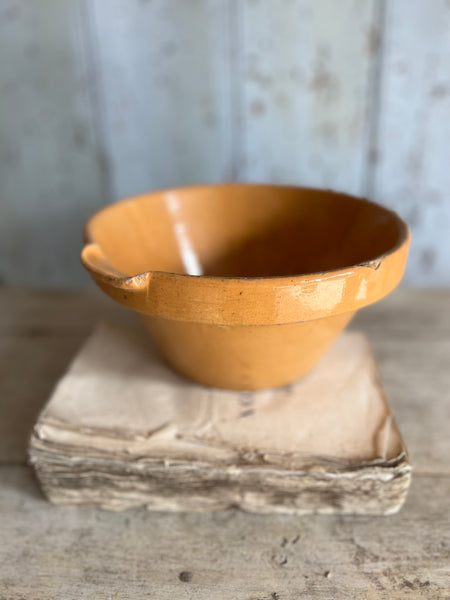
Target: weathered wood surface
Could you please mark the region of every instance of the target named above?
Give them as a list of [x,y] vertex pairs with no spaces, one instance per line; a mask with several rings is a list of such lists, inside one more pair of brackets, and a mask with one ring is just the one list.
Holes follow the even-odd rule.
[[98,141],[94,75],[90,62],[90,50],[84,27],[83,1],[42,0],[30,2],[0,0],[0,280],[7,282],[26,282],[30,285],[75,285],[89,281],[80,266],[78,254],[85,220],[108,200],[102,149]]
[[21,290],[2,290],[0,295],[0,463],[24,463],[26,459],[26,448],[29,434],[40,410],[48,398],[57,380],[62,374],[75,353],[100,316],[122,314],[113,303],[104,301],[100,294],[94,293],[33,292],[25,293]]
[[112,197],[116,199],[160,188],[204,182],[228,180],[232,178],[232,122],[230,98],[232,88],[230,59],[231,45],[230,3],[213,0],[190,2],[179,0],[143,2],[139,0],[128,0],[125,7],[121,0],[88,2],[91,31],[96,40],[98,75],[102,92],[104,135],[109,152]]
[[0,598],[42,600],[71,598],[89,599],[178,598],[287,600],[301,597],[329,599],[370,598],[448,598],[450,586],[450,464],[450,441],[448,436],[450,383],[450,292],[401,290],[382,302],[361,312],[354,325],[367,331],[379,360],[383,382],[415,465],[411,490],[401,513],[389,518],[261,516],[229,511],[206,515],[149,513],[138,509],[118,514],[86,509],[59,509],[44,501],[32,473],[24,464],[27,436],[37,413],[70,358],[102,312],[110,318],[128,318],[121,309],[97,294],[0,290],[0,457]]
[[238,2],[237,23],[241,34],[239,40],[241,88],[240,97],[240,115],[242,126],[239,131],[241,163],[240,176],[249,181],[266,181],[332,188],[358,194],[365,194],[367,159],[370,141],[370,127],[373,84],[378,53],[379,19],[377,5],[373,0],[365,2],[323,0],[319,2],[285,1],[275,5],[268,2]]
[[446,0],[435,0],[431,3],[414,0],[405,3],[400,0],[385,1],[381,43],[383,50],[379,73],[379,104],[375,120],[372,158],[372,170],[368,194],[378,201],[396,209],[410,225],[414,236],[406,276],[407,281],[420,281],[421,285],[449,282],[450,237],[448,233],[450,224],[450,170],[448,166],[450,127],[450,80],[448,67],[450,52],[450,3]]
[[0,534],[3,542],[0,548],[0,596],[9,600],[23,598],[38,600],[62,599],[111,600],[154,598],[171,600],[179,598],[252,600],[343,599],[448,598],[450,551],[450,523],[447,499],[450,494],[450,479],[446,477],[416,475],[404,510],[392,517],[311,517],[263,516],[230,511],[202,515],[150,513],[141,508],[114,514],[92,509],[56,508],[41,498],[32,475],[23,467],[2,467]]

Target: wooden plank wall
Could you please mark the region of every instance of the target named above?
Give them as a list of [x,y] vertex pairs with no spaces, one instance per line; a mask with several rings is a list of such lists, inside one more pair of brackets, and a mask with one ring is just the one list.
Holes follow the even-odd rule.
[[450,285],[450,2],[446,0],[435,0],[431,2],[394,0],[386,2],[383,32],[377,121],[372,158],[372,169],[368,192],[375,199],[396,209],[407,221],[412,229],[413,240],[407,274],[408,281],[425,285]]
[[89,51],[84,42],[84,27],[81,0],[1,1],[0,6],[0,278],[4,283],[44,285],[77,283],[83,281],[77,254],[80,244],[82,226],[86,218],[106,202],[107,174],[104,169],[97,132],[97,107],[93,92],[95,87]]
[[0,280],[9,284],[72,286],[89,282],[78,262],[82,225],[89,214],[109,202],[147,190],[199,182],[231,181],[269,181],[327,187],[368,195],[400,212],[411,225],[414,241],[405,281],[419,285],[450,285],[450,202],[448,198],[450,139],[450,2],[435,0],[431,4],[413,0],[219,0],[0,0]]

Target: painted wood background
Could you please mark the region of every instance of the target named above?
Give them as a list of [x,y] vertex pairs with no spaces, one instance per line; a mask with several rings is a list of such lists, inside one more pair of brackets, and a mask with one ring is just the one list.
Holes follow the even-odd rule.
[[230,181],[267,181],[328,187],[366,195],[398,211],[412,227],[414,238],[405,282],[417,285],[450,285],[450,1],[442,0],[235,0],[0,0],[0,278],[3,283],[60,286],[89,283],[78,261],[83,223],[92,212],[109,202],[147,190],[201,182]]

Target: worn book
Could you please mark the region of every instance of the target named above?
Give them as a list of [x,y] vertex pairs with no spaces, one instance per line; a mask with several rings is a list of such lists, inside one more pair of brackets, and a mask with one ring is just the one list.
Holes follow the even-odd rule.
[[205,511],[235,508],[261,513],[323,513],[392,514],[402,506],[410,483],[411,469],[406,449],[383,391],[372,352],[364,334],[344,332],[312,372],[297,382],[285,387],[255,392],[237,392],[204,387],[184,379],[166,365],[139,326],[103,323],[96,328],[56,387],[33,429],[28,453],[45,495],[55,504],[93,506],[115,511],[143,505],[152,510],[174,511]]

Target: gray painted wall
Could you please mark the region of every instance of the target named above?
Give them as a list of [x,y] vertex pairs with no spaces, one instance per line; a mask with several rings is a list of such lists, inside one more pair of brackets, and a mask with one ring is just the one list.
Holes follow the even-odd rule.
[[83,223],[91,213],[109,202],[152,189],[203,182],[228,181],[265,181],[327,187],[366,195],[398,211],[412,227],[413,243],[405,281],[418,285],[450,285],[450,2],[446,0],[338,0],[73,0],[0,0],[0,279],[7,284],[70,286],[89,282],[78,261]]

